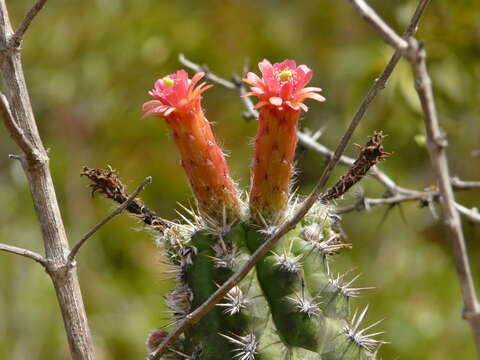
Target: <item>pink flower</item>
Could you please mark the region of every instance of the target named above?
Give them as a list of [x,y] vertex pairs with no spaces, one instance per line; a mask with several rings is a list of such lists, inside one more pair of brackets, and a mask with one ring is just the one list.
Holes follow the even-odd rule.
[[243,96],[257,96],[259,100],[255,107],[258,109],[266,106],[278,108],[280,110],[287,106],[294,110],[301,110],[308,111],[308,107],[303,102],[308,98],[322,102],[326,99],[318,94],[322,89],[315,87],[305,87],[312,78],[312,70],[305,65],[296,66],[296,62],[292,60],[285,60],[280,63],[271,64],[267,59],[259,63],[259,68],[262,74],[262,79],[250,71],[244,81],[251,86],[251,91]]
[[203,72],[196,73],[190,81],[188,74],[185,70],[178,70],[176,73],[168,75],[156,81],[153,89],[149,93],[154,99],[143,104],[143,111],[146,111],[142,119],[154,114],[158,117],[167,118],[174,112],[181,113],[195,108],[200,106],[201,94],[214,85],[208,85],[204,82],[195,87],[199,80],[204,76]]

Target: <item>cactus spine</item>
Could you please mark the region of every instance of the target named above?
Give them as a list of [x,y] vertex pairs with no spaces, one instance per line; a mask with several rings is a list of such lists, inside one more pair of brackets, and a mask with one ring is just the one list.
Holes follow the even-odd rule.
[[[172,223],[163,229],[158,242],[169,258],[179,284],[166,297],[174,319],[180,319],[199,306],[247,260],[277,226],[281,225],[296,205],[289,204],[290,188],[296,144],[296,130],[301,111],[306,111],[305,98],[324,101],[319,88],[305,87],[312,77],[312,71],[305,65],[297,66],[291,59],[274,65],[265,60],[259,64],[262,78],[250,72],[245,80],[252,88],[248,96],[257,96],[260,118],[249,198],[249,210],[245,212],[234,183],[230,178],[226,162],[200,106],[200,95],[208,86],[195,86],[203,74],[196,74],[191,81],[183,70],[157,81],[151,94],[155,99],[144,104],[145,116],[153,114],[166,120],[182,158],[182,162],[198,204],[199,214],[191,213],[193,219],[183,224]],[[231,290],[217,307],[194,325],[170,347],[163,359],[242,360],[308,359],[349,360],[373,359],[381,341],[359,329],[366,310],[350,319],[349,299],[356,296],[361,289],[351,287],[354,280],[347,280],[345,275],[333,275],[330,269],[331,258],[341,249],[348,247],[335,230],[338,219],[327,204],[318,202],[297,227],[281,239],[242,282]],[[165,330],[157,330],[150,335],[147,343],[152,350],[165,338]],[[342,191],[339,185],[334,192],[338,195]]]

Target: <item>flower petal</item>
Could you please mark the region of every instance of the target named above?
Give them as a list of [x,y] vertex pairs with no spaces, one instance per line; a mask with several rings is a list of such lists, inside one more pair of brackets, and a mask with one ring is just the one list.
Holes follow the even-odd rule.
[[306,95],[305,98],[308,98],[322,102],[326,101],[326,98],[319,94],[315,93],[310,93]]
[[275,106],[281,106],[283,102],[283,99],[280,97],[270,97],[269,100],[270,104],[274,105]]

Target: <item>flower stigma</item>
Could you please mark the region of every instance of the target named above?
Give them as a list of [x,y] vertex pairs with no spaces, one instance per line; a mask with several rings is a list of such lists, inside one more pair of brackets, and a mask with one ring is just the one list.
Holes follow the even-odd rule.
[[165,76],[162,80],[164,85],[168,87],[172,87],[174,84],[174,80],[168,76]]
[[293,71],[289,70],[285,70],[278,74],[279,78],[282,82],[290,80],[293,76]]

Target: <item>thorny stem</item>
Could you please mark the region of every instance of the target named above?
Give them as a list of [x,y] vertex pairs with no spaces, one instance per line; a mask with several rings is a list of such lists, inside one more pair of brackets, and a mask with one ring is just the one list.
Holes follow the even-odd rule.
[[[304,146],[320,154],[328,157],[332,157],[334,152],[333,151],[317,141],[307,134],[303,132],[299,132],[298,135],[301,142]],[[373,176],[376,179],[381,183],[389,190],[393,193],[400,192],[403,190],[407,190],[400,187],[387,175],[376,166],[373,166],[369,171],[369,175]],[[356,160],[345,155],[342,155],[340,159],[339,158],[339,163],[348,166],[352,166]]]
[[135,199],[138,194],[143,190],[146,185],[151,184],[152,180],[150,176],[144,179],[144,180],[137,188],[128,198],[126,201],[121,204],[115,209],[111,213],[98,223],[80,239],[72,249],[68,257],[68,267],[72,266],[74,260],[76,255],[80,249],[90,237],[94,235],[98,230],[116,216],[123,212]]
[[436,173],[438,182],[445,222],[450,234],[453,251],[453,256],[459,279],[464,302],[464,317],[470,324],[477,348],[477,355],[480,360],[480,308],[475,289],[460,217],[455,204],[455,200],[450,177],[446,152],[447,141],[441,130],[437,114],[431,81],[426,64],[426,52],[415,39],[411,38],[406,41],[402,39],[362,0],[349,0],[357,10],[384,38],[390,44],[399,51],[411,64],[414,73],[416,88],[422,107],[427,137],[427,147],[433,167]]
[[[360,106],[359,110],[352,120],[348,128],[339,143],[327,166],[324,170],[317,184],[312,192],[302,204],[292,217],[280,227],[262,244],[242,267],[234,274],[213,294],[200,306],[184,318],[174,330],[170,332],[158,348],[147,357],[148,360],[159,360],[168,348],[169,344],[184,332],[184,331],[197,322],[211,310],[227,294],[229,290],[240,282],[256,264],[273,246],[282,236],[295,227],[297,223],[301,220],[318,199],[334,168],[341,156],[369,104],[376,94],[384,85],[397,63],[391,66],[392,60],[379,78],[375,82]],[[419,5],[420,11],[417,9],[412,20],[415,24],[411,29],[415,29],[421,14],[428,0],[422,0]],[[189,66],[188,63],[182,62],[185,66]],[[210,72],[210,79],[212,79]]]

